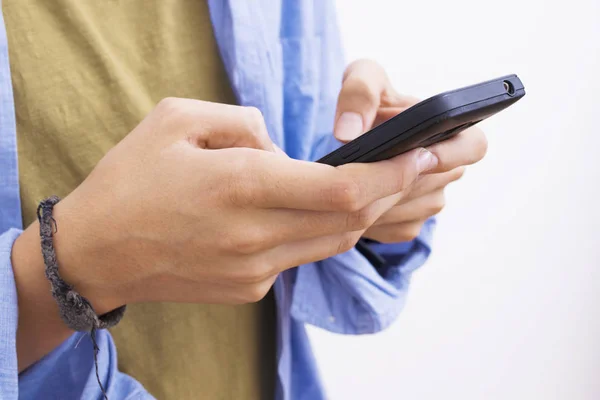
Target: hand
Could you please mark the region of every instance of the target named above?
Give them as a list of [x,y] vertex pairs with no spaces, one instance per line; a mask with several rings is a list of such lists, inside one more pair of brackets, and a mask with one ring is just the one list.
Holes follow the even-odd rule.
[[279,273],[288,268],[329,257],[352,248],[364,230],[397,201],[389,197],[409,186],[420,173],[433,165],[431,154],[425,151],[417,151],[380,163],[347,165],[339,168],[291,159],[277,153],[268,137],[262,116],[256,109],[179,99],[170,99],[161,102],[126,138],[108,153],[79,187],[56,206],[55,215],[58,227],[54,245],[63,278],[89,299],[99,313],[127,303],[153,301],[171,301],[217,303],[240,303],[256,301],[265,295]]
[[[127,303],[157,301],[216,303],[241,303],[257,301],[265,295],[280,272],[288,268],[329,257],[352,248],[366,229],[397,201],[397,194],[413,183],[420,173],[435,166],[435,158],[423,148],[384,162],[335,168],[322,164],[293,160],[277,151],[268,136],[262,116],[257,109],[180,99],[168,99],[162,101],[136,128],[105,156],[82,184],[55,206],[54,215],[58,229],[53,238],[62,278],[89,300],[97,313],[102,314]],[[60,344],[71,333],[61,319],[45,278],[39,238],[39,226],[36,221],[14,242],[11,258],[18,295],[19,311],[17,338],[18,364],[21,371]]]
[[[363,236],[383,243],[391,243],[409,241],[417,237],[426,220],[441,211],[445,205],[444,190],[448,184],[458,179],[463,175],[465,166],[480,161],[486,153],[487,141],[482,131],[475,126],[460,133],[453,138],[433,145],[428,148],[438,159],[437,166],[428,175],[421,177],[402,193],[397,204],[382,216],[366,231]],[[413,97],[398,94],[391,85],[385,71],[377,64],[368,60],[360,60],[353,63],[346,69],[342,88],[338,100],[334,133],[337,139],[343,142],[351,141],[365,132],[398,114],[419,101]]]

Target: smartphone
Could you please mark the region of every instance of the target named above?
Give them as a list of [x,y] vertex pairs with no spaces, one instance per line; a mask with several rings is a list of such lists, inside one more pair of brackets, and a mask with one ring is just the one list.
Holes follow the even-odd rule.
[[438,142],[449,139],[466,129],[493,115],[515,103],[525,95],[525,89],[520,79],[514,74],[436,95],[409,108],[354,140],[344,145],[317,161],[328,165],[337,166],[353,162],[373,162],[387,159],[419,147],[426,147]]

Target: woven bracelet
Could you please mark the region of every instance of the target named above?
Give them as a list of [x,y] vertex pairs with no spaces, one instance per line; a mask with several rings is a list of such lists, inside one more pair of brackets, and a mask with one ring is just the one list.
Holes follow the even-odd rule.
[[38,206],[37,213],[40,229],[41,246],[45,269],[45,275],[50,282],[52,295],[58,304],[60,316],[70,329],[77,331],[90,333],[93,344],[97,379],[105,398],[107,397],[98,375],[97,355],[98,349],[95,336],[96,330],[109,328],[115,325],[120,321],[124,314],[127,306],[122,306],[98,317],[89,301],[78,293],[75,288],[64,281],[59,274],[59,269],[53,241],[53,234],[59,230],[53,215],[53,208],[60,200],[56,195],[42,201]]

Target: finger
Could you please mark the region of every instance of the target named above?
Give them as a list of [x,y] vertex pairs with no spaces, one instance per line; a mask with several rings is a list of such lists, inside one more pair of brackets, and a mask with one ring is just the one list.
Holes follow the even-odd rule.
[[380,125],[383,123],[396,116],[407,109],[409,107],[389,107],[387,108],[380,108],[377,112],[376,117],[373,123],[373,127]]
[[341,90],[338,99],[335,121],[334,134],[337,139],[343,142],[351,141],[362,134],[372,125],[379,107],[382,95],[390,85],[387,75],[381,66],[371,60],[358,60],[348,66],[345,72]]
[[393,225],[374,226],[367,230],[362,236],[382,243],[393,243],[408,242],[414,240],[419,234],[426,220],[421,220],[419,221],[414,221]]
[[248,147],[276,152],[274,145],[269,136],[263,116],[260,110],[254,107],[241,107],[210,103],[212,107],[203,110],[204,113],[210,113],[210,117],[219,123],[204,130],[200,138],[208,149],[219,149],[231,147]]
[[[249,231],[255,231],[257,226],[265,227],[260,238],[260,250],[276,247],[287,242],[301,240],[347,232],[355,231],[368,228],[387,211],[394,206],[394,202],[387,206],[382,199],[374,202],[357,211],[351,212],[310,211],[286,209],[263,209],[253,215],[253,219],[244,225],[253,226]],[[243,227],[240,234],[244,235]]]
[[398,205],[392,208],[380,217],[372,226],[377,226],[402,223],[418,220],[426,219],[439,213],[445,205],[444,189],[439,189],[439,190],[432,192],[401,205]]
[[235,147],[245,147],[266,150],[276,152],[268,133],[262,113],[256,107],[245,107],[190,99],[170,98],[162,100],[157,107],[161,115],[165,115],[166,119],[182,126],[189,142],[201,148],[212,149],[219,149]]
[[276,265],[276,271],[270,271],[278,273],[290,268],[313,262],[322,260],[348,251],[353,248],[361,237],[364,236],[365,230],[348,232],[286,243],[262,253],[266,260],[274,260],[272,265]]
[[465,171],[465,167],[459,167],[450,171],[441,173],[427,175],[420,177],[407,194],[401,198],[398,204],[403,204],[420,197],[426,194],[445,187],[450,183],[455,181],[461,178]]
[[335,255],[343,253],[348,251],[354,247],[360,238],[363,231],[357,231],[298,241],[284,244],[265,253],[267,258],[273,261],[276,266],[278,272],[301,265],[326,259]]
[[[224,186],[223,200],[238,206],[253,206],[263,208],[285,208],[307,210],[353,212],[358,211],[377,200],[401,192],[415,181],[419,174],[435,167],[436,160],[431,154],[423,149],[417,149],[391,159],[372,163],[352,163],[338,167],[292,159],[264,152],[245,151],[243,156],[236,149],[217,150],[209,155],[221,159],[225,157],[232,160],[229,165],[228,185]],[[204,177],[211,176],[205,171],[201,171]]]
[[420,100],[415,97],[407,95],[400,95],[391,87],[382,94],[380,107],[377,111],[375,119],[373,123],[373,127],[378,125],[394,117],[402,112],[420,102]]
[[413,96],[398,93],[394,88],[390,86],[384,92],[381,97],[380,110],[390,108],[388,109],[398,108],[402,109],[406,109],[422,101],[418,98]]
[[472,127],[462,132],[450,139],[440,142],[428,147],[429,150],[437,156],[440,161],[433,172],[440,172],[449,171],[460,166],[471,165],[481,160],[484,156],[487,150],[487,140],[483,132],[478,127]]
[[362,209],[354,212],[337,212],[309,211],[285,209],[268,209],[256,210],[251,220],[244,219],[243,227],[238,230],[239,239],[235,240],[239,243],[246,243],[250,246],[243,246],[253,253],[267,250],[289,242],[333,235],[339,233],[358,231],[367,229],[384,214],[394,207],[400,195],[396,194],[376,201]]

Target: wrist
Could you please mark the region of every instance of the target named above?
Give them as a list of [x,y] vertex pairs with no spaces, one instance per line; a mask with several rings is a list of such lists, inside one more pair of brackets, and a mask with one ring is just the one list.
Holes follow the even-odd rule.
[[[66,283],[72,286],[74,290],[89,301],[97,314],[101,315],[113,310],[125,304],[114,285],[110,285],[103,272],[103,259],[95,249],[102,246],[102,240],[94,234],[86,214],[77,212],[82,208],[71,206],[70,201],[66,199],[55,205],[52,216],[56,222],[56,228],[53,234],[54,247],[60,276]],[[37,221],[30,228],[36,235],[39,243],[39,225]]]
[[[18,370],[22,371],[48,353],[66,339],[73,332],[61,317],[58,304],[51,294],[51,285],[45,275],[46,268],[42,254],[39,225],[37,221],[31,225],[15,240],[11,252],[11,259],[18,299],[18,318],[17,341]],[[71,266],[68,255],[75,255],[74,259],[86,260],[84,256],[78,255],[76,250],[71,250],[71,246],[58,246],[62,248],[57,257],[59,264],[61,256],[66,258],[65,266],[59,266],[60,273],[65,281],[74,286],[77,291],[88,299],[99,315],[118,307],[121,303],[116,296],[111,295],[89,283],[79,271]],[[61,234],[61,241],[66,242],[73,241],[69,232],[69,223],[65,222],[64,230]],[[62,212],[57,212],[57,217],[64,221]],[[71,282],[76,282],[76,286]]]

